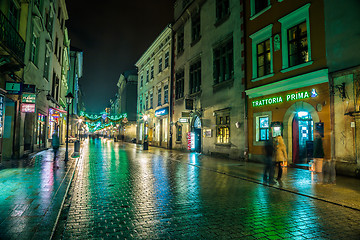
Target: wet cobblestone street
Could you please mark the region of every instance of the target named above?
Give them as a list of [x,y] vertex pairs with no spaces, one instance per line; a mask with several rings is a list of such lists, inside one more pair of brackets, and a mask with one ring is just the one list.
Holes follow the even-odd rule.
[[79,161],[73,182],[59,224],[55,238],[72,239],[360,239],[360,212],[315,199],[237,178],[194,165],[198,158],[198,154],[178,154],[174,153],[158,154],[141,150],[140,146],[113,142],[98,139],[85,144],[82,157]]

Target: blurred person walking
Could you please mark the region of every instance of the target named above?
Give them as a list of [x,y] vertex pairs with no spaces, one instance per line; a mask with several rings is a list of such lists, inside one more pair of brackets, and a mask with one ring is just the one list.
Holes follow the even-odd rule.
[[287,156],[286,147],[283,140],[282,136],[277,136],[275,137],[274,146],[275,164],[275,168],[277,167],[278,169],[277,180],[280,181],[282,176],[282,168],[281,163],[287,161]]

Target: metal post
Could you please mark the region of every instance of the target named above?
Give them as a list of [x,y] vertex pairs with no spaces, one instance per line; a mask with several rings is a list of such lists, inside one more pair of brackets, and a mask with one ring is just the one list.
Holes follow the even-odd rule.
[[68,161],[68,141],[69,125],[69,108],[70,104],[68,104],[67,113],[67,118],[66,133],[66,146],[65,157],[65,161]]

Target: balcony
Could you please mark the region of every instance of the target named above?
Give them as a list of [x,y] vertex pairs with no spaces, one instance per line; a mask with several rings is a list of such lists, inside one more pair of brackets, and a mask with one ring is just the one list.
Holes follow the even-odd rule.
[[18,32],[12,25],[5,15],[0,11],[0,52],[1,60],[0,62],[4,62],[4,58],[6,58],[5,62],[15,62],[16,65],[24,65],[25,42],[21,37]]

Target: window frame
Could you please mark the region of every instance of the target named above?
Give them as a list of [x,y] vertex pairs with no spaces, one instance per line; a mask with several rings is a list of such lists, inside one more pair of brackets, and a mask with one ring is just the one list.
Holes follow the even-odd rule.
[[269,138],[270,136],[270,131],[272,119],[272,113],[271,111],[267,111],[265,112],[258,112],[253,114],[253,134],[252,132],[253,138],[253,145],[256,146],[264,146],[266,141],[263,140],[262,142],[260,139],[260,118],[267,117],[268,117],[269,127]]
[[184,97],[184,85],[185,71],[183,70],[179,70],[175,75],[175,100],[180,99]]
[[189,92],[190,94],[194,94],[200,92],[201,90],[201,59],[198,60],[190,65],[189,78]]
[[162,106],[162,89],[160,85],[158,88],[158,105],[156,106]]
[[168,94],[169,90],[169,86],[170,85],[166,84],[164,86],[164,104],[168,103],[169,101],[168,97],[169,95]]
[[[267,26],[249,36],[252,40],[252,80],[250,81],[256,81],[261,80],[265,78],[270,77],[274,75],[273,68],[273,50],[274,52],[273,45],[272,32],[273,24],[271,24]],[[258,67],[257,48],[258,44],[268,40],[269,38],[270,44],[270,73],[261,77],[258,76]]]
[[270,0],[267,0],[268,4],[267,7],[266,7],[261,10],[257,12],[255,11],[256,3],[257,0],[251,0],[250,3],[251,12],[251,16],[250,20],[252,20],[259,16],[260,15],[261,15],[272,7],[271,6]]
[[[231,37],[231,38],[224,41],[213,49],[213,77],[214,85],[233,79],[234,75],[234,48],[233,37]],[[231,44],[232,46],[230,51],[228,48],[228,44]],[[227,70],[229,75],[227,79],[226,78],[226,77]],[[231,64],[227,64],[230,60],[231,59]],[[225,67],[226,71],[223,71],[224,67]],[[224,65],[224,61],[226,65],[224,66]],[[219,54],[216,53],[219,52]],[[231,53],[231,57],[230,56]]]
[[[311,34],[309,10],[311,4],[308,3],[280,19],[278,20],[281,24],[281,28],[282,58],[282,69],[280,72],[284,73],[289,71],[310,65],[314,62],[312,61],[311,48]],[[308,62],[290,67],[289,68],[289,63],[288,38],[287,34],[289,29],[305,21],[306,23],[307,30],[308,52]]]
[[182,140],[182,126],[183,125],[179,124],[176,126],[176,142],[181,142]]
[[[296,33],[298,33],[300,26],[301,25],[305,24],[306,27],[306,22],[302,22],[288,29],[287,28],[288,35],[287,33],[288,41],[288,46],[287,46],[289,54],[288,53],[288,57],[289,67],[293,67],[297,65],[303,64],[309,61],[303,61],[303,62],[292,65],[291,62],[291,57],[294,56],[296,57],[296,60],[299,60],[299,55],[300,55],[302,51],[298,51],[294,54],[290,55],[290,49],[291,45],[295,43],[295,45],[300,44],[302,40],[303,38],[304,40],[304,36],[300,35],[298,35],[292,40],[289,39],[290,35],[290,30],[296,28]],[[308,53],[308,45],[306,45],[306,50]],[[307,36],[306,37],[306,42],[307,40]],[[307,33],[305,34],[307,35]]]
[[162,56],[160,56],[158,62],[158,71],[159,75],[163,70],[162,65]]
[[216,144],[225,145],[231,144],[231,139],[230,130],[231,124],[230,111],[228,110],[224,111],[215,111],[216,131]]
[[168,68],[169,66],[169,58],[170,54],[169,56],[169,50],[165,52],[164,59],[164,70]]
[[181,26],[178,30],[176,35],[177,37],[177,54],[180,56],[184,51],[184,26]]
[[230,15],[230,0],[216,0],[215,6],[216,8],[216,22],[220,22],[225,19]]
[[198,13],[197,11],[191,19],[191,35],[192,45],[193,45],[199,41],[201,37],[201,23],[200,10]]
[[33,30],[31,41],[30,57],[29,60],[37,67],[38,67],[39,43],[40,38],[36,32],[34,31]]

